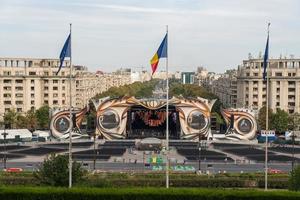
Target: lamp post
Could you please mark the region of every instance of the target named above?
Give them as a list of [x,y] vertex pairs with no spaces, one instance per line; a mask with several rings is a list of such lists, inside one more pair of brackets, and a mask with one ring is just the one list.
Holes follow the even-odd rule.
[[295,156],[295,147],[294,149],[295,141],[295,134],[293,130],[292,135],[292,172],[294,170]]
[[96,170],[96,132],[94,135],[94,145],[93,146],[94,150],[93,148],[94,152],[94,156],[93,165],[93,169]]
[[200,145],[199,150],[199,156],[198,160],[199,162],[198,163],[199,167],[198,168],[200,173],[201,169],[201,151],[202,149]]
[[7,155],[5,154],[7,154],[6,149],[6,135],[7,137],[8,133],[6,133],[6,125],[4,121],[4,130],[2,134],[3,135],[4,143],[4,150],[3,159],[4,169],[5,171],[7,167],[6,166]]

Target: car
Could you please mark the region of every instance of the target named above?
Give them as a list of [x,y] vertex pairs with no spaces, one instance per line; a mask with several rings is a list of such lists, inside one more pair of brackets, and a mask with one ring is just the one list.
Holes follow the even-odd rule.
[[284,173],[282,170],[269,168],[268,171],[268,173],[275,174],[279,174]]
[[24,170],[21,168],[8,168],[3,170],[6,172],[21,172]]

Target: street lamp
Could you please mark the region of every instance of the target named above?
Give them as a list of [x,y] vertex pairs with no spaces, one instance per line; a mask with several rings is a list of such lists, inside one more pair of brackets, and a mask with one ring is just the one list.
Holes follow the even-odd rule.
[[295,136],[296,138],[295,133],[293,130],[292,135],[292,172],[294,170],[295,156],[295,147],[294,149],[295,141]]
[[199,167],[198,168],[200,173],[201,169],[201,151],[202,149],[200,145],[199,150],[199,159],[198,157],[199,164],[198,162]]
[[7,156],[6,153],[7,155],[6,148],[6,135],[7,137],[8,133],[6,133],[6,125],[4,121],[4,130],[2,134],[3,135],[4,143],[4,152],[3,156],[4,170],[6,170],[6,164]]

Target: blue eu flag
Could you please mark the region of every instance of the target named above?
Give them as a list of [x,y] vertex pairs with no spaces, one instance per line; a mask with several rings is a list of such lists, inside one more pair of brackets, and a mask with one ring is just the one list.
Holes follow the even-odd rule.
[[60,65],[58,70],[56,74],[57,75],[61,69],[63,65],[63,60],[64,62],[65,57],[71,57],[71,33],[70,33],[66,41],[65,42],[62,50],[59,57],[60,59]]

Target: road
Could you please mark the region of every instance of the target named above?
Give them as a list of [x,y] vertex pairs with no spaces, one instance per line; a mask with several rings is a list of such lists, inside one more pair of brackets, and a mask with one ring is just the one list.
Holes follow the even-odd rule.
[[[201,162],[201,170],[204,172],[214,173],[233,172],[238,173],[245,172],[243,173],[250,172],[264,172],[264,163],[243,164],[225,163],[207,163]],[[110,162],[96,162],[96,170],[107,171],[151,171],[153,170],[152,166],[147,166],[145,167],[143,163],[132,163]],[[20,168],[26,171],[33,171],[38,168],[39,162],[7,162],[7,168],[15,167]],[[291,163],[270,163],[268,168],[281,170],[288,173],[291,169]],[[198,162],[189,162],[185,164],[171,164],[171,166],[193,166],[198,171]],[[89,170],[93,170],[93,161],[89,161],[87,162],[78,162],[83,164],[83,167]],[[3,163],[0,163],[0,168],[3,169]]]

